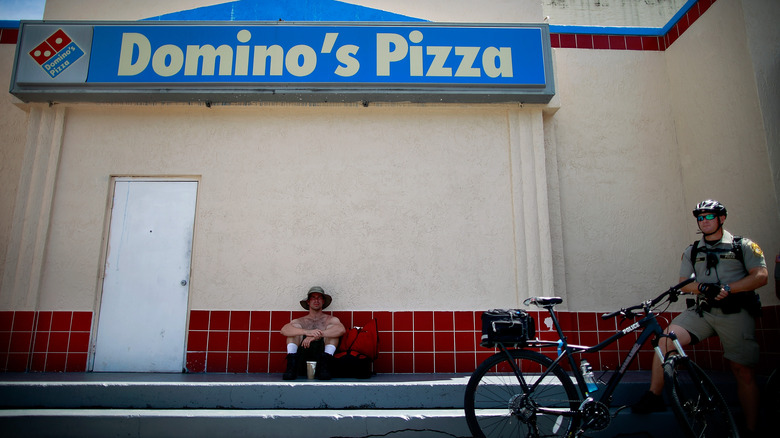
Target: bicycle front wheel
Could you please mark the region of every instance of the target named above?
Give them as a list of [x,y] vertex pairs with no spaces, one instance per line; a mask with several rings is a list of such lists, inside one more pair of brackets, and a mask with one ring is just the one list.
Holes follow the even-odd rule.
[[538,352],[523,350],[508,350],[511,358],[521,372],[529,392],[524,392],[518,377],[514,374],[508,357],[503,353],[496,354],[483,361],[472,375],[466,388],[464,404],[468,427],[475,438],[496,437],[542,437],[565,436],[578,427],[578,418],[575,413],[580,403],[576,388],[567,374],[560,366],[551,367],[553,361]]
[[735,438],[739,436],[736,424],[725,400],[712,381],[701,368],[687,357],[672,356],[664,362],[665,389],[671,402],[674,413],[682,429],[687,436],[693,438],[703,438],[724,437]]

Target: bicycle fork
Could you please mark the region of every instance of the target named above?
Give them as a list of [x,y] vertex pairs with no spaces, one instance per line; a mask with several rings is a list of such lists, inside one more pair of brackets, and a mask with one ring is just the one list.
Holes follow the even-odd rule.
[[[675,350],[680,357],[688,357],[674,332],[670,332],[669,334],[657,337],[652,341],[653,347],[656,353],[659,358],[661,364],[663,365],[667,358],[668,354]],[[659,345],[661,337],[665,337],[670,338],[673,343],[674,349],[668,349],[665,356]]]

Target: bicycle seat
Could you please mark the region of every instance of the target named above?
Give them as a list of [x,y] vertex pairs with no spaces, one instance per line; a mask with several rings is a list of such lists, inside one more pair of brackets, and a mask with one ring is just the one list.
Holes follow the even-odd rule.
[[531,297],[523,301],[524,305],[528,306],[532,304],[538,307],[554,306],[563,302],[563,299],[559,297]]

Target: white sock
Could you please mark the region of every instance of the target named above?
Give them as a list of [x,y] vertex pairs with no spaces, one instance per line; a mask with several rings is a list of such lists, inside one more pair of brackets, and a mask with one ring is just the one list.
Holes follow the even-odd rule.
[[334,355],[334,354],[336,350],[336,346],[331,344],[327,344],[324,349],[325,353],[329,354],[330,355]]
[[298,345],[294,343],[288,343],[287,346],[287,350],[288,354],[293,354],[297,353],[298,347]]

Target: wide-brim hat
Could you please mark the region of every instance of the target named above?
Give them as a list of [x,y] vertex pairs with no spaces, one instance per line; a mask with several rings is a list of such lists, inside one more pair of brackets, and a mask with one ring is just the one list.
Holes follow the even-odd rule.
[[332,301],[332,297],[324,292],[323,288],[318,286],[314,286],[308,291],[306,299],[300,301],[300,304],[304,309],[309,310],[309,306],[308,301],[312,293],[318,293],[323,296],[324,302],[322,309],[326,308],[330,305]]

